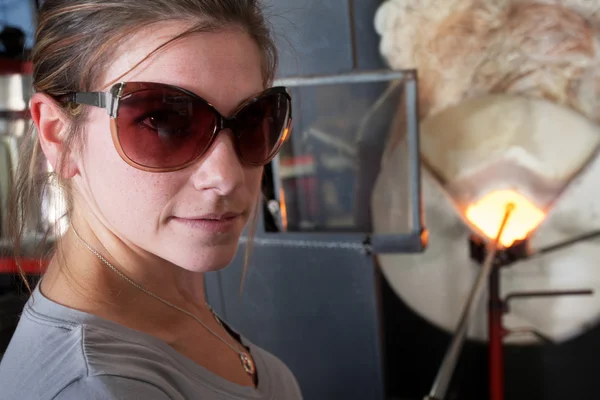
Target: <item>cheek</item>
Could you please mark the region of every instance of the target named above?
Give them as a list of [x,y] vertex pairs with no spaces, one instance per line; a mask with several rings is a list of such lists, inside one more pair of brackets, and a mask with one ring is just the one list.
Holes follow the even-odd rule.
[[105,125],[107,129],[102,129],[103,124],[97,123],[88,131],[87,141],[84,150],[84,160],[87,191],[89,195],[88,201],[103,222],[114,228],[118,232],[128,236],[132,233],[148,233],[155,230],[162,211],[175,192],[177,183],[172,176],[167,180],[166,174],[152,174],[135,169],[124,162],[117,153],[112,140],[107,120]]

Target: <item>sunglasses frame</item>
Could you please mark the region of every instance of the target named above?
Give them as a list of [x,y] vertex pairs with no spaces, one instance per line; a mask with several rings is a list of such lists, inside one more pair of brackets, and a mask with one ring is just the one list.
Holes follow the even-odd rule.
[[[213,144],[219,133],[225,129],[230,129],[234,136],[238,135],[233,128],[237,115],[248,106],[268,96],[276,93],[283,94],[287,97],[289,104],[287,122],[279,134],[278,139],[267,159],[260,163],[252,163],[245,161],[239,149],[237,142],[233,142],[239,160],[244,164],[251,167],[263,166],[269,163],[278,153],[285,141],[289,136],[292,124],[291,92],[287,87],[279,86],[267,89],[248,99],[237,107],[232,117],[225,117],[208,101],[192,92],[177,86],[152,82],[121,82],[112,86],[108,92],[75,92],[61,97],[61,101],[97,107],[107,110],[108,114],[111,119],[110,126],[113,143],[120,157],[129,165],[140,170],[151,172],[170,172],[183,169],[193,164],[203,157]],[[118,135],[117,122],[120,100],[126,96],[143,90],[165,88],[179,91],[205,103],[217,117],[216,123],[210,139],[205,149],[199,155],[180,165],[169,167],[151,167],[138,163],[125,154]]]

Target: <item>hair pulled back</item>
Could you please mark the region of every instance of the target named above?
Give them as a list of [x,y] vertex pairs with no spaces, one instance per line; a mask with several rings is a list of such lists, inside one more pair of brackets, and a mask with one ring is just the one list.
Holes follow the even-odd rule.
[[[262,56],[263,81],[265,86],[271,85],[277,65],[277,49],[258,0],[46,0],[40,10],[34,46],[31,53],[33,68],[33,90],[55,97],[72,92],[84,92],[98,90],[95,86],[106,67],[115,57],[120,45],[143,27],[164,22],[182,23],[182,33],[159,46],[148,57],[175,40],[196,32],[207,32],[235,26],[243,29],[257,44]],[[32,211],[41,209],[42,199],[50,184],[61,192],[66,213],[62,218],[68,221],[71,213],[71,192],[68,182],[60,179],[62,164],[60,160],[55,171],[48,172],[47,162],[41,150],[37,133],[33,125],[20,150],[19,162],[13,187],[10,211],[9,231],[14,243],[15,256],[18,266],[22,251],[24,235],[43,227]],[[64,138],[65,148],[71,151],[83,144],[82,125],[85,113],[81,106],[65,105],[64,112],[70,123]],[[44,230],[48,232],[54,227],[45,225]]]

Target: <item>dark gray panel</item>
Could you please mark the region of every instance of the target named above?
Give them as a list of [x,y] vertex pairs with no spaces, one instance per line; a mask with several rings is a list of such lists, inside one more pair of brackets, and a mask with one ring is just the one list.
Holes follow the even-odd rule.
[[[358,234],[313,234],[309,233],[267,234],[260,228],[259,239],[287,239],[296,241],[294,246],[256,243],[243,294],[239,294],[245,247],[240,245],[240,251],[229,267],[219,272],[205,275],[208,300],[233,326],[254,342],[280,357],[294,371],[306,400],[379,400],[384,398],[384,391],[376,285],[373,258],[357,250],[365,236]],[[330,74],[350,71],[355,68],[365,69],[378,68],[383,65],[378,54],[379,39],[373,28],[374,12],[380,0],[317,0],[265,0],[270,21],[275,27],[281,58],[279,76]],[[323,107],[323,103],[341,103],[348,98],[365,99],[371,96],[375,101],[382,89],[380,84],[365,88],[352,88],[352,95],[342,88],[307,88],[295,93],[295,133],[302,133],[302,127],[310,125],[332,106]],[[357,248],[297,247],[302,240],[335,241]]]
[[356,69],[378,69],[387,67],[379,52],[379,45],[380,37],[376,32],[374,26],[374,16],[377,9],[381,4],[382,0],[349,0],[353,19],[353,31],[355,55]]
[[347,0],[264,0],[268,17],[274,28],[280,54],[280,63],[279,76],[322,74],[336,73],[352,69],[353,65],[352,46],[348,4]]
[[[232,265],[221,272],[223,292],[228,294],[225,301],[228,322],[255,343],[274,353],[290,367],[296,376],[306,399],[316,400],[344,399],[348,400],[383,399],[383,393],[379,335],[375,289],[375,275],[372,257],[352,248],[335,249],[274,246],[257,242],[248,272],[243,294],[239,296],[239,286],[245,246],[240,247],[240,252]],[[321,241],[326,236],[315,234],[267,234],[259,239],[291,239],[300,244],[302,240]],[[343,245],[361,243],[362,235],[326,235],[327,242],[338,240]]]
[[204,273],[205,294],[208,302],[225,320],[227,317],[225,306],[225,300],[221,282],[221,275],[217,272]]

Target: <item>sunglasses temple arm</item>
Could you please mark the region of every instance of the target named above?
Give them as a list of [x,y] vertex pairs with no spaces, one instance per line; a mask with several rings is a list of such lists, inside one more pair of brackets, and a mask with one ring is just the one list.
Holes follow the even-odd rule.
[[71,100],[72,101],[78,104],[87,105],[101,108],[107,110],[108,114],[112,117],[116,117],[116,99],[114,95],[110,92],[80,92],[74,94]]

